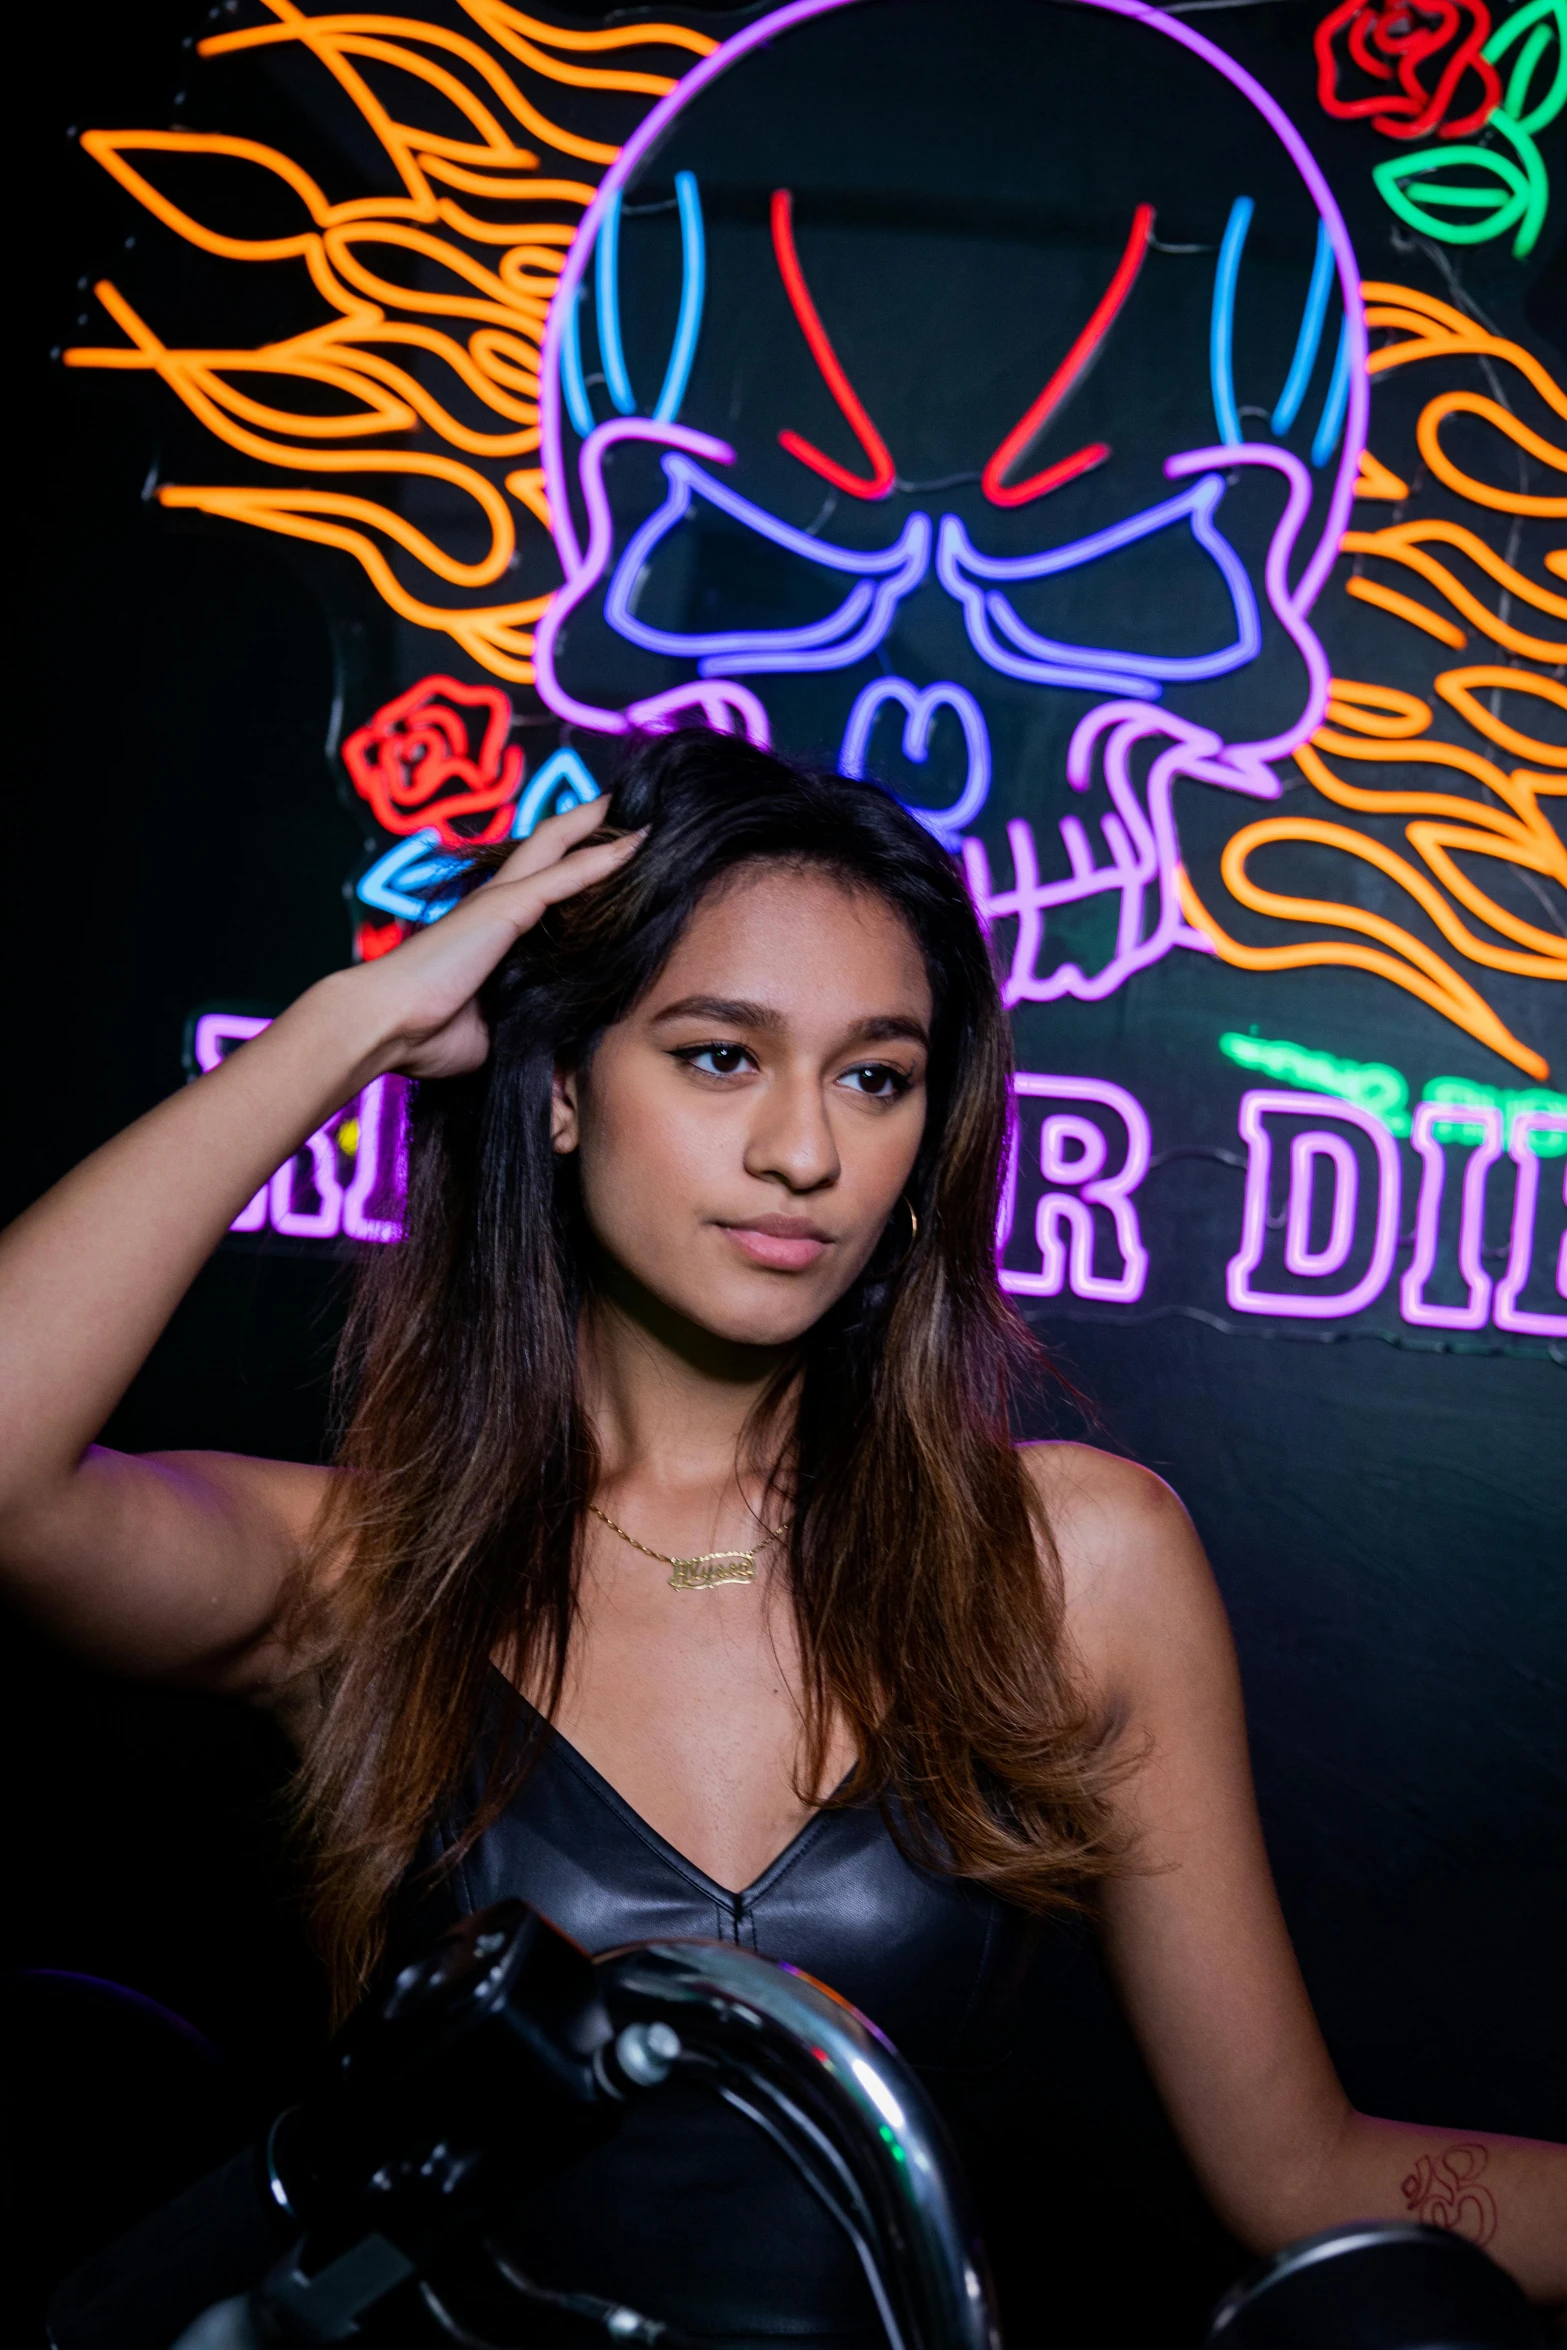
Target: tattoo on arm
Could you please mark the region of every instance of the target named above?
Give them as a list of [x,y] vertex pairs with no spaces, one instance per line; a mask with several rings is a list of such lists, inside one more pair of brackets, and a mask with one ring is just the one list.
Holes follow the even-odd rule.
[[1413,2218],[1455,2232],[1480,2247],[1488,2243],[1496,2232],[1497,2214],[1494,2196],[1479,2180],[1488,2163],[1488,2150],[1480,2144],[1469,2143],[1453,2145],[1436,2156],[1420,2155],[1413,2171],[1402,2181],[1402,2194]]

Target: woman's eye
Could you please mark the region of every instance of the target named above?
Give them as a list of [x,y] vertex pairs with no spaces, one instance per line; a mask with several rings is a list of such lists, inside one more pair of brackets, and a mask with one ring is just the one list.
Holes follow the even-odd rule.
[[911,1080],[907,1073],[887,1064],[865,1064],[845,1072],[843,1081],[870,1097],[884,1100],[898,1097],[908,1091]]
[[700,1069],[703,1073],[724,1076],[737,1073],[745,1066],[750,1057],[744,1048],[736,1044],[714,1043],[700,1047],[689,1048],[678,1056],[689,1066]]

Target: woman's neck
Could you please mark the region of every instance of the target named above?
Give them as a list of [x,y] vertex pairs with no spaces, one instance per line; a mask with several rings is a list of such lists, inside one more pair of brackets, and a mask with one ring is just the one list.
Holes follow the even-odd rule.
[[754,1509],[768,1482],[766,1467],[775,1453],[756,1423],[757,1408],[788,1367],[790,1351],[735,1345],[697,1327],[628,1280],[611,1275],[597,1290],[579,1325],[579,1361],[584,1401],[599,1448],[603,1490],[664,1498],[678,1509],[708,1498],[714,1508],[737,1495]]

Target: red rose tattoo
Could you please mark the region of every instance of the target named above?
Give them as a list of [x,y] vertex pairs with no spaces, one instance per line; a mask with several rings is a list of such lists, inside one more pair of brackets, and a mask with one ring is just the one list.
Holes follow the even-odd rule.
[[1421,2155],[1413,2172],[1402,2181],[1402,2193],[1412,2217],[1458,2234],[1480,2247],[1486,2245],[1496,2233],[1497,2213],[1493,2195],[1479,2180],[1488,2160],[1487,2150],[1478,2144],[1458,2144],[1433,2157]]
[[[1339,119],[1371,118],[1375,130],[1404,141],[1432,135],[1453,139],[1478,130],[1501,101],[1501,88],[1495,68],[1481,53],[1493,27],[1484,0],[1345,0],[1318,24],[1314,35],[1320,104]],[[1340,94],[1339,76],[1346,62],[1379,87],[1352,95]]]
[[[355,786],[385,830],[403,836],[434,828],[445,846],[457,848],[506,838],[524,765],[521,747],[506,745],[512,716],[509,697],[497,687],[464,684],[442,674],[425,678],[387,704],[343,743],[343,759]],[[483,736],[476,753],[470,750],[468,712],[483,720]]]

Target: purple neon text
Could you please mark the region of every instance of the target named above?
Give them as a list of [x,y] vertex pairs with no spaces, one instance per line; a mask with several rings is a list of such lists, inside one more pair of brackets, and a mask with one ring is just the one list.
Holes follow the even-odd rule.
[[[236,1232],[274,1231],[289,1238],[323,1241],[338,1238],[385,1244],[401,1237],[406,1174],[403,1116],[404,1080],[385,1075],[372,1081],[303,1145],[248,1202],[229,1228]],[[201,1072],[215,1068],[231,1050],[268,1026],[266,1018],[211,1012],[197,1018],[193,1054]]]
[[[1399,1144],[1375,1114],[1337,1096],[1253,1088],[1240,1099],[1237,1128],[1247,1147],[1239,1249],[1226,1267],[1225,1296],[1234,1312],[1282,1320],[1343,1321],[1369,1309],[1387,1294],[1398,1249],[1403,1188]],[[1410,1144],[1421,1169],[1410,1260],[1394,1291],[1398,1316],[1409,1327],[1474,1331],[1486,1327],[1535,1338],[1567,1339],[1567,1313],[1546,1300],[1547,1283],[1567,1308],[1567,1225],[1557,1236],[1553,1265],[1542,1263],[1542,1186],[1558,1183],[1567,1208],[1567,1158],[1543,1159],[1532,1146],[1535,1134],[1567,1135],[1567,1113],[1519,1111],[1504,1152],[1502,1112],[1490,1107],[1423,1102],[1415,1111]],[[1152,1268],[1138,1197],[1154,1161],[1148,1112],[1128,1089],[1103,1078],[1019,1071],[997,1240],[1000,1285],[1016,1297],[1133,1306],[1147,1294]],[[382,1076],[314,1134],[233,1219],[234,1232],[273,1231],[295,1240],[391,1242],[399,1238],[406,1177],[403,1080]],[[259,1017],[209,1012],[196,1022],[195,1060],[206,1071],[268,1023]],[[1505,1271],[1494,1282],[1483,1265],[1490,1183],[1504,1164],[1512,1174],[1510,1216],[1505,1191],[1493,1203],[1508,1222]],[[1443,1200],[1452,1182],[1460,1184],[1456,1231],[1443,1243]],[[1463,1300],[1432,1299],[1432,1288],[1456,1286]]]

